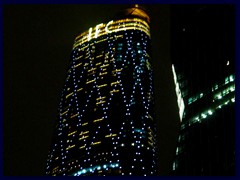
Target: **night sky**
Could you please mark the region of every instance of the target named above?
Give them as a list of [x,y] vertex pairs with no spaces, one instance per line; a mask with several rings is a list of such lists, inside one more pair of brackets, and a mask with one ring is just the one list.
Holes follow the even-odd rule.
[[[130,6],[128,5],[3,5],[3,48],[4,70],[4,100],[3,104],[4,110],[4,175],[25,175],[29,176],[34,175],[44,175],[47,155],[49,150],[53,134],[54,124],[56,120],[58,104],[60,100],[61,91],[64,84],[74,39],[78,34],[100,23],[108,21],[119,11]],[[157,122],[158,137],[159,169],[158,167],[159,175],[169,175],[175,150],[179,125],[179,119],[173,78],[171,70],[170,51],[170,5],[144,5],[151,18],[152,54],[154,72],[155,100],[155,118]]]

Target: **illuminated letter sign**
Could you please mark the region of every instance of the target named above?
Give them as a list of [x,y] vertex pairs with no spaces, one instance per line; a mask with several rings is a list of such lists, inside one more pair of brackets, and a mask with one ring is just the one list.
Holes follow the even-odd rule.
[[92,29],[92,28],[89,29],[88,40],[89,42],[91,39]]
[[108,28],[109,26],[113,21],[113,20],[109,22],[108,22],[105,28],[105,30],[107,33],[111,33],[111,30],[110,32]]
[[95,38],[97,38],[99,31],[100,33],[99,27],[104,25],[103,24],[102,22],[100,25],[99,23],[96,27],[95,34]]
[[[101,26],[105,26],[104,25],[103,23],[99,24],[98,24],[95,29],[95,32],[94,37],[97,38],[100,31],[99,27]],[[113,32],[109,30],[109,27],[112,22],[113,24],[113,21],[111,21],[107,23],[105,27],[105,28],[106,33],[110,33]],[[92,29],[94,28],[90,28],[89,31],[88,37],[88,41],[90,41],[92,36]]]

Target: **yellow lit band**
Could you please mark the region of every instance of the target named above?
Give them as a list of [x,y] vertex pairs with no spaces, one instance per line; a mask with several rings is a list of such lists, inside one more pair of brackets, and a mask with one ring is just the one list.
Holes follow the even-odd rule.
[[101,102],[97,102],[96,105],[105,103],[107,101],[99,101]]
[[103,63],[101,62],[100,62],[95,65],[97,66],[101,64]]
[[74,59],[76,60],[80,59],[84,56],[82,55],[76,58]]
[[152,129],[148,127],[149,130],[153,133],[154,133]]
[[88,138],[90,136],[84,136],[80,138],[78,139],[81,140]]
[[121,83],[118,81],[114,82],[113,83],[112,81],[111,86],[113,85]]
[[100,72],[99,76],[101,76],[107,74],[107,72],[102,73]]
[[78,114],[79,113],[73,115],[69,118],[73,118],[77,116]]
[[74,132],[68,134],[68,136],[70,136],[76,133],[78,131],[74,131]]
[[73,67],[75,68],[81,65],[83,63],[80,63],[76,65]]
[[86,131],[81,133],[79,134],[82,135],[89,133],[89,131]]
[[60,116],[61,116],[67,113],[68,111],[67,109],[66,111],[60,114]]
[[99,88],[107,86],[107,84],[103,84],[101,85],[96,86]]
[[153,143],[152,143],[148,141],[148,144],[153,147]]
[[95,122],[102,121],[104,119],[102,118],[98,119],[97,119],[92,122]]
[[120,69],[116,69],[112,71],[112,73],[116,72],[120,72],[122,70]]
[[154,140],[153,142],[153,137],[148,137],[148,138],[153,144]]
[[92,143],[92,145],[96,145],[101,143],[101,141],[96,142]]
[[84,146],[79,147],[79,149],[82,149],[86,147],[86,145],[82,145]]
[[117,135],[118,134],[110,134],[108,135],[104,136],[106,137],[113,137]]
[[69,146],[69,147],[65,149],[68,150],[72,148],[76,146],[75,145],[71,145],[73,146]]
[[96,68],[91,68],[91,69],[87,71],[90,72],[96,70]]
[[[97,56],[95,57],[98,58],[99,58],[103,56],[102,54]],[[100,41],[96,42],[99,43],[99,42]],[[101,65],[101,62],[100,63]],[[98,62],[98,64],[99,64],[99,63]]]
[[83,88],[80,88],[76,91],[80,92],[79,91],[83,90]]
[[84,126],[88,124],[88,122],[87,122],[83,124],[81,125]]
[[150,30],[149,26],[145,21],[138,18],[134,18],[130,19],[124,19],[113,21],[111,21],[106,24],[102,23],[98,25],[93,28],[91,28],[87,31],[81,34],[75,39],[75,43],[74,44],[73,49],[78,46],[94,38],[97,38],[101,36],[106,35],[109,33],[122,31],[129,30],[139,30],[145,32],[150,38]]
[[109,65],[110,64],[105,64],[101,66],[99,67],[101,68],[108,67]]
[[114,90],[110,91],[110,94],[117,92],[119,92],[119,90]]
[[73,92],[69,94],[66,96],[66,99],[73,94]]
[[95,81],[95,79],[88,81],[85,83],[87,84],[91,83]]
[[106,97],[105,95],[104,97],[100,97],[95,100],[98,100],[105,99]]

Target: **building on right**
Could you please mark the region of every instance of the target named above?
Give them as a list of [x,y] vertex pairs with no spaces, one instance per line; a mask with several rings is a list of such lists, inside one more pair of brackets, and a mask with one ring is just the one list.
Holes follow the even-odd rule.
[[172,69],[176,90],[179,113],[181,123],[175,156],[173,161],[172,172],[173,175],[235,175],[235,41],[235,6],[230,4],[226,5],[172,5],[171,10],[172,28],[171,33],[172,37],[171,42],[171,47]]

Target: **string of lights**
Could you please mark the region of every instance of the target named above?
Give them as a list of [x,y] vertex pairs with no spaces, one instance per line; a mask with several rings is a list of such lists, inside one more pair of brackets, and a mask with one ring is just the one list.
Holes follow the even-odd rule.
[[89,175],[154,175],[156,172],[156,135],[155,123],[153,117],[153,75],[150,55],[150,29],[148,24],[144,19],[134,17],[115,20],[99,24],[76,37],[73,47],[69,69],[59,105],[59,112],[57,128],[57,135],[53,141],[54,142],[49,154],[46,171],[46,175],[68,175],[72,176]]

